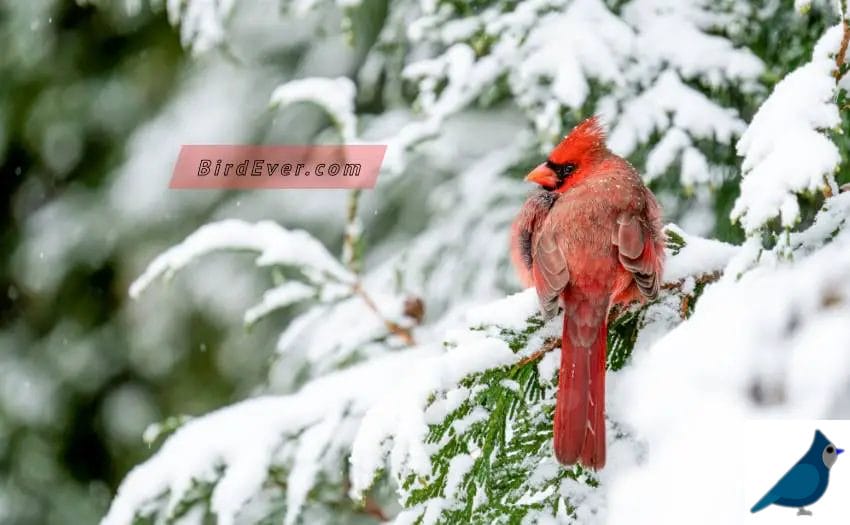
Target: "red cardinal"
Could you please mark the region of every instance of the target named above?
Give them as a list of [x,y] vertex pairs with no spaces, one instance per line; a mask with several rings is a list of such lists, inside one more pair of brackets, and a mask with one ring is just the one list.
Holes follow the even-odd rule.
[[549,318],[557,313],[559,305],[564,309],[561,362],[554,420],[554,450],[558,461],[566,465],[578,462],[589,468],[602,469],[606,459],[604,404],[608,313],[612,305],[657,297],[664,259],[664,237],[661,227],[659,205],[632,165],[606,148],[604,131],[594,116],[580,123],[526,179],[543,187],[529,196],[513,225],[512,240],[512,258],[525,285],[535,287],[544,317]]

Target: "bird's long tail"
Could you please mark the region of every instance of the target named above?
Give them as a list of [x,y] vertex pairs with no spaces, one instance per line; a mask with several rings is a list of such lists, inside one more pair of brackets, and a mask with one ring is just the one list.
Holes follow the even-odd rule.
[[751,509],[751,513],[755,513],[763,509],[776,502],[779,498],[776,492],[772,489],[768,493],[763,496]]
[[584,466],[598,470],[604,466],[606,457],[605,419],[604,415],[606,350],[607,344],[607,308],[585,301],[570,305],[569,298],[565,298],[566,305],[563,325],[561,362],[554,420],[554,448],[556,457],[560,463],[568,465],[580,461]]

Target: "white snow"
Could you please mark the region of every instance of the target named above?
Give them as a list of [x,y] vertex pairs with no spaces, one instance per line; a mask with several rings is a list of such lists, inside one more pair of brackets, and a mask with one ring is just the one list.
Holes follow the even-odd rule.
[[[685,520],[692,524],[739,523],[754,501],[742,502],[735,474],[755,451],[741,451],[744,423],[753,418],[786,417],[826,418],[847,416],[847,373],[850,357],[845,341],[850,315],[850,237],[847,230],[821,251],[773,269],[753,270],[739,278],[731,274],[706,289],[691,318],[639,356],[613,389],[611,417],[627,422],[647,444],[650,452],[643,463],[616,475],[609,496],[609,520],[614,523],[670,523]],[[704,501],[710,493],[711,505]]]
[[[551,320],[515,355],[500,335],[502,329],[523,329],[538,307],[532,289],[495,301],[505,273],[507,230],[525,186],[506,177],[535,145],[561,137],[564,114],[571,119],[595,96],[598,83],[606,94],[594,106],[612,125],[610,146],[624,155],[663,139],[648,150],[647,179],[678,169],[682,187],[712,185],[719,173],[697,146],[703,140],[731,146],[737,138],[746,178],[734,213],[750,235],[741,247],[691,235],[670,224],[687,245],[668,259],[663,281],[682,287],[647,307],[631,365],[609,376],[609,431],[628,434],[610,443],[609,461],[596,490],[574,480],[542,489],[560,470],[550,456],[535,465],[522,501],[540,501],[554,492],[575,506],[579,523],[735,523],[747,511],[728,476],[739,474],[737,429],[750,418],[789,416],[847,417],[847,327],[850,322],[849,193],[829,198],[810,229],[789,234],[785,245],[766,251],[755,233],[772,216],[791,226],[799,213],[795,194],[833,184],[838,152],[822,131],[836,124],[831,52],[838,46],[835,28],[824,35],[810,63],[787,75],[748,126],[738,114],[692,86],[696,82],[715,87],[733,85],[749,92],[765,68],[757,58],[715,31],[734,18],[701,1],[633,0],[616,16],[599,0],[531,0],[507,12],[494,5],[452,23],[448,11],[427,0],[416,23],[402,17],[411,48],[404,77],[418,89],[415,120],[405,112],[358,123],[354,113],[354,84],[346,78],[308,78],[282,84],[271,97],[274,104],[314,102],[330,113],[345,140],[354,140],[359,124],[372,141],[389,143],[388,170],[418,178],[419,186],[403,187],[431,219],[422,233],[382,244],[372,256],[375,266],[362,278],[383,317],[400,323],[404,294],[422,294],[433,318],[414,331],[418,345],[409,349],[387,334],[383,321],[349,293],[354,277],[311,235],[265,222],[226,221],[209,225],[154,260],[131,288],[132,295],[214,249],[244,249],[261,253],[256,264],[299,266],[310,284],[289,281],[267,293],[244,317],[252,321],[272,310],[316,296],[316,303],[291,321],[280,338],[270,383],[290,387],[304,370],[311,379],[295,394],[255,398],[189,421],[126,478],[103,524],[127,524],[138,509],[174,505],[194,480],[217,481],[211,502],[221,524],[233,523],[260,492],[270,465],[284,469],[287,480],[285,524],[297,523],[309,509],[308,495],[319,479],[346,486],[341,477],[349,461],[351,496],[360,497],[383,470],[392,481],[430,473],[436,444],[425,442],[428,430],[477,391],[457,384],[467,375],[516,362],[560,330],[560,318]],[[445,493],[395,516],[394,523],[434,523],[455,504],[464,478],[480,450],[451,457]],[[513,104],[503,120],[476,115],[472,107],[485,99],[504,78]],[[690,319],[681,321],[681,295],[695,292],[697,278],[723,272],[719,281],[707,285]],[[461,435],[490,414],[477,406],[452,426]],[[553,377],[559,363],[559,350],[544,355],[537,367],[542,377]],[[507,122],[511,140],[506,146],[491,143],[493,122]],[[563,503],[557,515],[530,516],[540,523],[569,523]],[[493,40],[489,49],[479,49],[469,40],[480,31]],[[429,162],[409,164],[414,146]],[[537,137],[515,131],[528,122]],[[708,506],[701,498],[708,490],[715,499]],[[418,228],[423,218],[403,216]],[[486,154],[470,155],[473,145]]]
[[[350,437],[336,435],[340,420],[361,417],[365,409],[384,398],[422,362],[435,354],[434,348],[422,348],[392,355],[316,380],[292,396],[266,396],[247,400],[190,421],[174,433],[151,459],[133,469],[124,480],[101,525],[122,525],[130,523],[136,510],[155,503],[160,494],[167,494],[167,514],[184,495],[192,481],[216,481],[215,465],[224,469],[212,495],[212,507],[220,524],[233,524],[240,509],[260,488],[273,461],[291,461],[292,465],[287,477],[288,514],[285,523],[294,523],[318,469],[333,477],[343,464]],[[288,458],[279,458],[277,451],[282,440],[294,440],[296,446],[285,450]]]
[[733,137],[744,131],[744,122],[731,110],[718,106],[700,92],[686,85],[674,71],[668,71],[661,74],[653,85],[638,96],[627,102],[622,115],[611,132],[609,142],[611,149],[622,156],[632,154],[639,144],[648,142],[653,131],[663,131],[670,127],[674,127],[686,132],[694,138],[715,139],[721,142],[730,143]]
[[639,29],[639,36],[635,44],[649,67],[660,68],[665,65],[678,73],[684,78],[699,78],[714,86],[718,86],[726,82],[735,82],[745,89],[762,73],[764,66],[760,59],[747,49],[735,48],[730,40],[707,32],[717,22],[700,3],[674,0],[636,0],[626,4],[624,16],[635,27]]
[[474,458],[468,454],[459,454],[451,459],[446,479],[445,497],[451,499],[455,496],[464,476],[470,471],[474,463]]
[[664,270],[663,282],[674,282],[682,280],[689,276],[703,276],[722,271],[733,256],[738,253],[739,247],[718,241],[689,235],[674,224],[666,225],[665,230],[670,230],[680,235],[685,240],[685,246],[674,256],[668,256]]
[[255,263],[259,266],[288,265],[310,270],[310,276],[327,276],[342,282],[353,282],[353,276],[327,251],[323,245],[304,230],[288,230],[271,221],[263,221],[253,224],[238,220],[225,220],[203,226],[181,243],[166,251],[153,260],[143,274],[130,285],[130,297],[136,297],[156,279],[162,276],[167,277],[201,256],[216,250],[248,250],[261,252]]
[[800,217],[795,195],[804,191],[816,191],[827,186],[835,188],[833,173],[841,160],[838,149],[823,132],[839,124],[840,118],[833,98],[836,88],[832,73],[836,65],[831,55],[837,51],[843,29],[838,25],[828,30],[818,42],[811,61],[786,76],[762,105],[738,143],[738,153],[743,157],[742,168],[744,177],[741,186],[741,193],[732,211],[732,218],[739,220],[747,232],[752,232],[778,215],[783,226],[792,227]]
[[[580,107],[589,95],[588,79],[619,85],[624,83],[621,71],[634,46],[634,35],[628,26],[613,14],[599,0],[579,0],[571,3],[563,12],[554,11],[534,21],[523,45],[524,59],[517,65],[515,81],[517,85],[527,85],[542,77],[552,79],[551,95],[566,107]],[[491,24],[491,32],[499,27]],[[505,21],[506,26],[513,25],[509,21]]]
[[806,13],[811,7],[813,0],[794,0],[794,6],[797,11],[801,13]]
[[167,0],[166,4],[169,20],[172,25],[179,25],[182,44],[191,49],[193,53],[200,54],[210,50],[223,42],[226,34],[224,25],[234,6],[234,0]]
[[246,311],[244,315],[244,323],[250,325],[274,310],[286,307],[304,300],[315,296],[317,292],[315,288],[296,281],[290,281],[269,290],[263,294],[262,301],[258,304]]
[[[420,364],[415,376],[409,377],[398,390],[369,409],[365,415],[352,447],[351,464],[352,495],[358,495],[370,485],[376,472],[384,463],[384,448],[389,441],[389,460],[391,473],[400,477],[407,472],[426,474],[430,472],[429,447],[424,441],[430,410],[426,405],[431,393],[444,393],[455,407],[462,399],[455,387],[460,379],[471,373],[511,363],[521,359],[522,355],[514,354],[503,340],[478,329],[459,329],[452,332],[447,339],[450,344],[447,350]],[[495,324],[509,313],[523,320],[536,310],[536,305],[529,305],[529,296],[534,296],[534,290],[527,290],[496,302],[490,308],[491,318],[479,313],[473,327],[483,324]],[[478,415],[473,414],[461,427],[471,423]],[[523,308],[517,309],[517,303],[523,304]],[[470,395],[468,390],[461,395]]]
[[272,93],[270,99],[272,104],[282,107],[301,102],[311,102],[322,108],[331,116],[339,131],[343,144],[350,144],[354,142],[357,136],[357,119],[354,113],[354,100],[356,93],[356,88],[353,82],[347,77],[328,78],[318,77],[312,77],[290,81],[277,87]]

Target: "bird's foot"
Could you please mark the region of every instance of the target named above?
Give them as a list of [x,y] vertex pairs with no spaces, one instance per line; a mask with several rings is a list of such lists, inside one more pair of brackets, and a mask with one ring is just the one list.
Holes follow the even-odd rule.
[[801,507],[801,508],[798,509],[797,515],[800,516],[812,516],[812,512]]

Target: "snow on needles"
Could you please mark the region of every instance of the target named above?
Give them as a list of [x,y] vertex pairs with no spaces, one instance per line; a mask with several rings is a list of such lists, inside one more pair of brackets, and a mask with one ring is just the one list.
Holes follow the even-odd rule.
[[[232,525],[244,504],[259,492],[271,466],[276,463],[288,464],[286,525],[294,523],[319,470],[334,479],[341,470],[350,446],[351,435],[338,431],[344,420],[361,417],[364,410],[386,396],[396,386],[395,381],[403,380],[420,360],[434,354],[434,349],[423,348],[387,356],[313,381],[295,395],[275,397],[271,396],[250,399],[188,422],[175,432],[151,459],[131,471],[122,483],[108,513],[100,525],[124,525],[132,523],[137,513],[158,511],[163,516],[172,516],[181,500],[187,497],[193,483],[204,482],[216,484],[211,496],[211,507],[220,525]],[[281,441],[292,441],[291,446],[281,447]]]
[[[450,9],[440,10],[429,2],[424,3],[425,14],[409,27],[409,39],[420,45],[427,56],[406,66],[405,75],[418,84],[418,103],[426,118],[408,124],[392,139],[389,154],[395,171],[401,166],[401,150],[437,133],[443,119],[492,94],[498,77],[506,77],[510,98],[521,109],[544,145],[553,143],[563,131],[563,114],[582,110],[592,100],[595,111],[613,124],[610,145],[616,153],[627,155],[652,142],[653,132],[673,134],[656,155],[649,177],[657,176],[681,157],[683,182],[686,186],[716,182],[708,161],[694,143],[698,140],[713,140],[730,146],[746,127],[735,110],[725,107],[688,84],[692,80],[716,87],[734,85],[746,93],[755,92],[765,64],[753,53],[716,34],[735,15],[721,12],[707,2],[659,0],[634,0],[625,4],[622,13],[615,13],[601,0],[535,0],[520,3],[494,2],[475,14],[454,21]],[[436,56],[430,56],[434,47],[444,49]]]
[[[472,373],[515,362],[518,358],[504,340],[485,331],[466,328],[450,332],[447,341],[451,346],[420,365],[415,375],[409,375],[400,388],[371,407],[365,415],[352,447],[351,460],[352,497],[359,497],[373,482],[376,472],[384,466],[385,444],[389,444],[390,472],[400,480],[408,473],[430,474],[432,446],[426,443],[428,424],[438,422],[452,407],[437,403],[429,406],[428,400],[431,393],[448,391],[447,398],[458,404],[469,394],[469,390],[457,386],[461,379]],[[514,320],[524,320],[537,312],[536,293],[530,289],[493,303],[471,314],[472,327],[483,323],[495,325],[509,317]]]
[[180,26],[181,43],[191,49],[193,53],[200,54],[210,50],[223,42],[225,38],[224,24],[234,5],[234,0],[167,0],[167,10],[170,24]]
[[[429,476],[436,444],[428,442],[429,425],[437,424],[472,395],[476,387],[462,386],[461,380],[473,374],[515,363],[538,348],[546,338],[558,335],[562,321],[557,317],[530,333],[525,345],[515,353],[504,338],[504,330],[526,331],[528,319],[537,313],[536,291],[530,289],[472,309],[446,330],[442,340],[377,355],[364,362],[314,379],[295,394],[254,398],[185,422],[150,460],[132,470],[122,484],[102,525],[126,525],[139,515],[155,514],[163,519],[177,518],[198,483],[210,486],[210,508],[220,524],[231,525],[260,498],[271,468],[286,476],[284,524],[296,524],[312,489],[321,481],[342,486],[350,481],[350,495],[359,499],[375,482],[376,474],[385,468],[398,483],[412,475]],[[223,246],[238,246],[263,252],[265,258],[281,261],[266,254],[269,244],[286,248],[289,232],[265,222],[254,225],[227,220],[202,229],[153,262],[137,286],[141,290],[156,275],[182,267],[194,257]],[[668,257],[671,266],[665,280],[704,275],[723,267],[738,249],[718,242],[694,238],[672,225],[666,228],[681,237],[686,244]],[[593,491],[580,482],[567,483],[559,491],[576,505],[576,513],[590,524],[602,518],[608,486],[620,479],[620,473],[634,464],[628,446],[612,443],[612,464],[602,479],[603,485]],[[612,420],[619,421],[633,412],[644,418],[662,417],[647,409],[647,396],[633,394],[612,402]],[[455,504],[447,497],[436,497],[398,515],[397,523],[419,515],[427,522]],[[452,456],[447,491],[456,491],[468,473],[475,450]],[[479,407],[455,422],[457,433],[489,415]],[[558,352],[552,352],[540,363],[541,377],[552,377]],[[634,381],[655,380],[656,369],[640,364]],[[305,290],[289,287],[279,291],[284,303]],[[636,428],[654,438],[645,420],[637,419]],[[550,472],[542,478],[551,479],[550,457],[539,466]],[[670,319],[658,318],[652,323],[670,327]],[[309,313],[293,324],[313,323]],[[684,353],[675,366],[684,366],[690,362]],[[345,461],[349,461],[348,480],[343,480]],[[328,265],[323,254],[314,263]],[[831,271],[831,278],[840,278],[840,270]],[[668,314],[679,320],[677,307]],[[737,286],[732,278],[722,288]],[[546,497],[530,491],[527,498]],[[355,320],[335,325],[354,326]],[[700,381],[693,381],[692,388],[702,387]],[[610,383],[620,384],[620,373]],[[275,304],[276,291],[267,300]],[[312,352],[313,342],[302,351]]]
[[683,239],[685,246],[677,250],[674,256],[667,258],[664,270],[663,282],[672,283],[690,277],[699,277],[716,272],[720,272],[739,251],[740,247],[715,240],[702,238],[688,234],[674,224],[667,224],[664,231],[673,232]]
[[576,0],[562,13],[555,11],[545,15],[534,23],[523,46],[527,58],[516,65],[519,85],[525,85],[540,78],[552,78],[550,95],[567,107],[580,107],[590,94],[589,79],[620,85],[624,83],[621,72],[634,44],[634,34],[628,26],[596,0]]
[[840,154],[834,143],[823,132],[840,124],[838,109],[833,100],[836,88],[835,78],[831,75],[836,66],[833,56],[839,47],[842,35],[842,26],[836,25],[828,30],[817,43],[811,61],[786,76],[762,105],[738,143],[738,154],[743,156],[741,192],[731,213],[733,220],[739,220],[746,231],[752,233],[778,214],[784,227],[792,227],[799,218],[798,192],[815,191],[826,186],[835,190],[834,172],[840,161]]
[[[424,439],[428,424],[439,415],[425,409],[432,391],[456,388],[458,381],[468,374],[512,362],[517,358],[504,341],[481,330],[459,329],[449,337],[456,346],[427,345],[379,357],[312,381],[300,391],[288,396],[266,396],[248,400],[192,420],[177,430],[151,459],[129,472],[101,525],[126,525],[138,514],[157,512],[162,516],[172,516],[195,482],[214,484],[210,505],[220,525],[234,524],[240,510],[261,488],[271,466],[288,465],[286,524],[294,524],[319,471],[331,479],[338,476],[352,446],[351,466],[352,494],[358,494],[370,486],[384,462],[384,441],[392,439],[392,464],[394,469],[410,468],[424,473],[430,466],[429,448]],[[471,316],[475,324],[503,322],[506,315],[524,319],[536,312],[536,299],[532,289],[493,303]]]
[[315,288],[296,281],[290,281],[265,292],[261,302],[245,312],[244,317],[244,321],[248,326],[254,323],[260,318],[277,309],[285,307],[315,296],[317,292]]
[[282,107],[301,102],[311,102],[325,110],[333,119],[340,133],[343,143],[350,144],[357,138],[357,120],[354,110],[354,101],[356,90],[354,83],[348,77],[329,78],[313,77],[303,79],[293,80],[277,87],[271,95],[271,103]]
[[169,249],[154,259],[145,271],[130,286],[130,296],[135,298],[156,279],[161,276],[169,276],[195,259],[210,252],[223,249],[248,250],[260,252],[257,262],[258,266],[285,265],[298,267],[314,282],[321,283],[329,277],[337,281],[352,282],[353,277],[325,248],[320,242],[303,230],[288,230],[271,221],[263,221],[253,224],[239,220],[224,220],[201,227],[181,243]]

